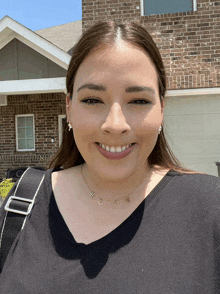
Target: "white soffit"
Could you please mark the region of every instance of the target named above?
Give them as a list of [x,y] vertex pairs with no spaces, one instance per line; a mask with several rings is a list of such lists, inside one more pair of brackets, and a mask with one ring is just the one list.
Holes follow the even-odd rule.
[[63,68],[67,70],[71,57],[69,54],[59,48],[50,42],[24,26],[7,16],[0,20],[0,49],[2,48],[15,38],[16,38],[44,56],[57,64]]
[[203,88],[191,89],[173,90],[168,90],[166,94],[166,97],[183,96],[190,96],[207,95],[211,95],[220,94],[220,87],[216,87],[214,88]]
[[33,79],[23,80],[1,81],[0,84],[0,95],[16,95],[27,94],[48,93],[56,93],[61,92],[66,93],[66,84],[65,86],[66,79],[64,78],[50,78],[46,79]]

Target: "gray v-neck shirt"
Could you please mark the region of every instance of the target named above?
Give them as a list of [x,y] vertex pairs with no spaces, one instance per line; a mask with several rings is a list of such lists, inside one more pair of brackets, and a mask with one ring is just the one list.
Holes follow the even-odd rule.
[[[10,251],[0,277],[0,294],[43,294],[67,294],[73,293],[80,294],[84,293],[95,294],[146,294],[185,294],[189,293],[208,294],[220,293],[220,178],[202,174],[183,175],[170,171],[139,206],[121,225],[104,237],[88,245],[76,242],[71,234],[60,213],[56,204],[52,189],[51,180],[52,170],[48,170],[43,184],[37,197],[35,205],[25,227],[19,234]],[[2,226],[4,211],[2,206],[0,210],[0,226]]]

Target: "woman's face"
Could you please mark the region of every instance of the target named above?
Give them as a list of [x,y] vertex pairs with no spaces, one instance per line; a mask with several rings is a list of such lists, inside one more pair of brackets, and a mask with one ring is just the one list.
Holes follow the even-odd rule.
[[135,171],[147,168],[147,160],[153,149],[156,143],[158,135],[158,131],[163,119],[163,111],[159,96],[157,73],[155,68],[148,55],[140,48],[127,43],[122,40],[110,46],[104,46],[95,51],[91,52],[85,59],[80,66],[75,77],[72,101],[68,94],[66,101],[69,106],[67,115],[70,123],[72,124],[75,141],[79,150],[90,170],[96,172],[103,178],[114,180],[124,179],[132,175]]

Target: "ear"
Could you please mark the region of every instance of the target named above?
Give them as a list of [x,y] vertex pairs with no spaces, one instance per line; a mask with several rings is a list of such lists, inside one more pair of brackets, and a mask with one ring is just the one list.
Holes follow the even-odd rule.
[[71,99],[70,94],[69,92],[66,96],[66,106],[69,106]]
[[161,104],[161,112],[163,118],[164,112],[164,108],[165,106],[164,99],[162,99]]
[[70,94],[69,92],[66,96],[66,110],[67,120],[71,119],[70,118],[70,112],[71,98]]

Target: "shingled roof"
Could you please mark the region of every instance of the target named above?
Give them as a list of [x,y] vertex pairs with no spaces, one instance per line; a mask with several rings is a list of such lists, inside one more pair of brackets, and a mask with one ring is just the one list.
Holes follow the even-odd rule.
[[71,53],[72,48],[76,43],[82,34],[82,21],[80,20],[78,21],[77,21],[61,25],[48,28],[35,31],[35,33],[36,33],[49,41],[61,49],[68,53]]

